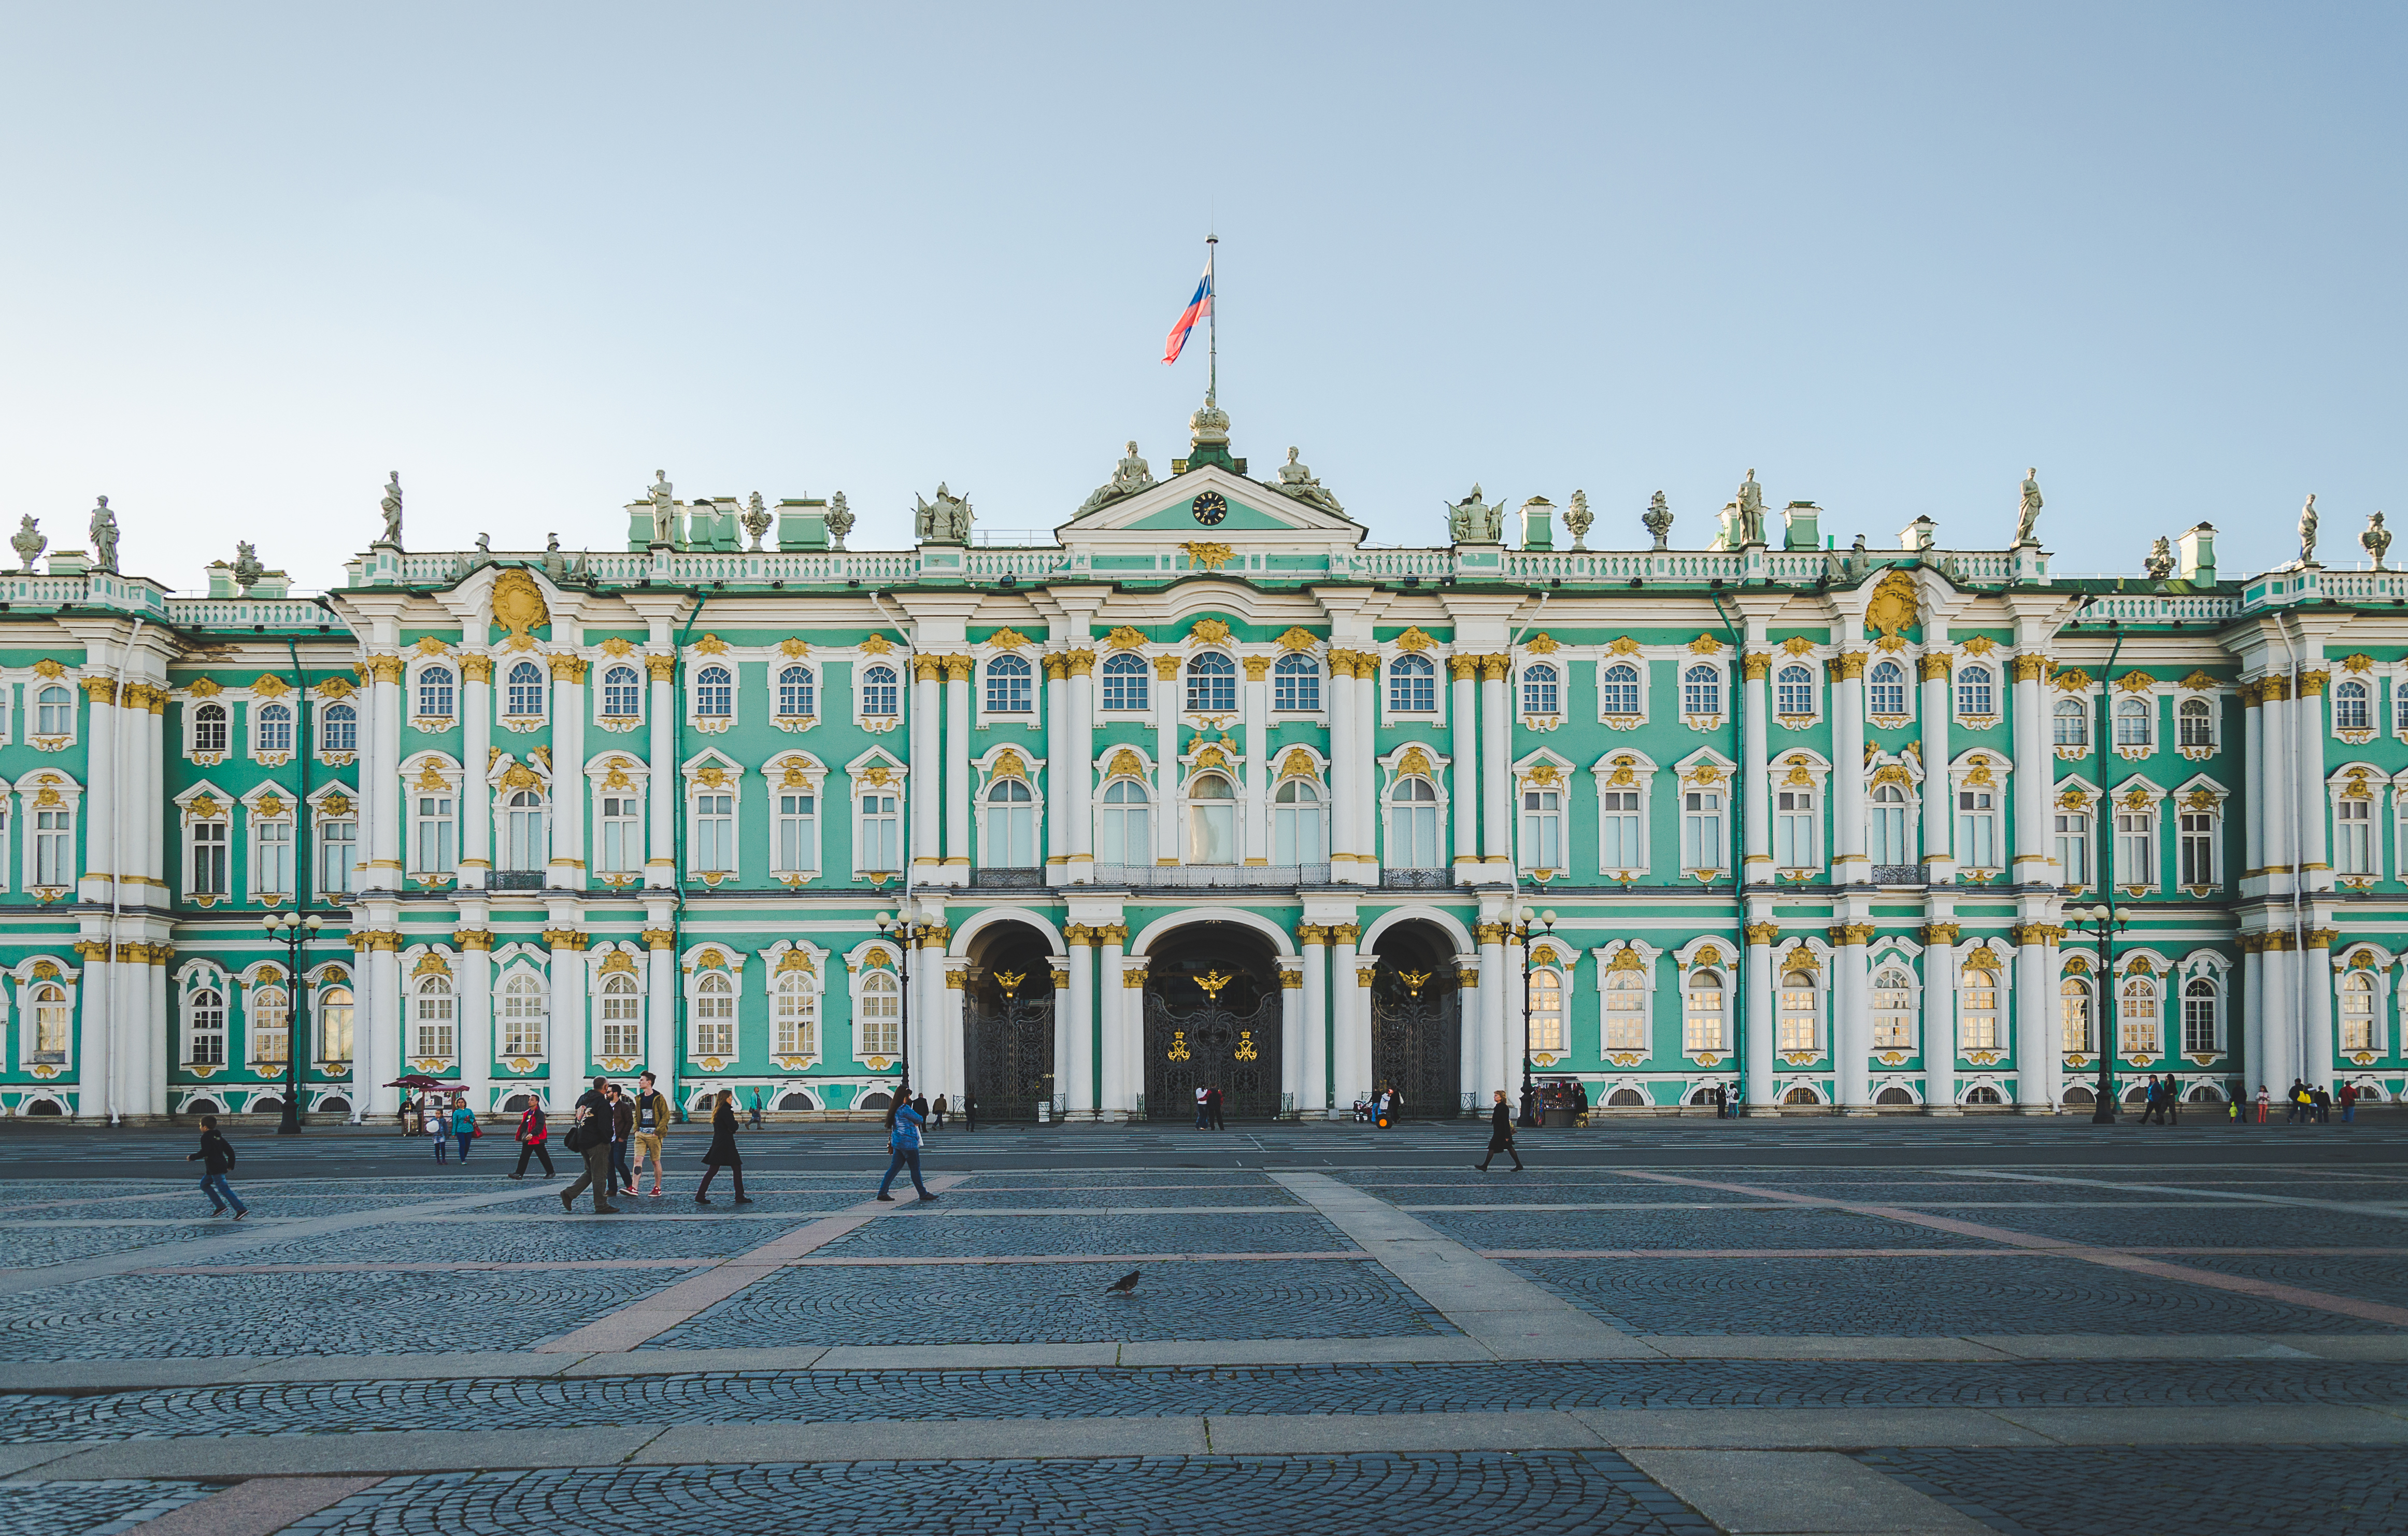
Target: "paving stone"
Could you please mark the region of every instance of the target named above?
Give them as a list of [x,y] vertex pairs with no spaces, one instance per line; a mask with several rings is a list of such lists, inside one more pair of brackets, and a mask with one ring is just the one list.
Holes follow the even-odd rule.
[[1220,1215],[1036,1217],[951,1215],[930,1208],[871,1223],[818,1251],[823,1258],[972,1256],[1009,1255],[1183,1254],[1340,1251],[1354,1247],[1335,1227],[1309,1212]]
[[2314,1290],[2408,1306],[2408,1257],[2182,1255],[2170,1260],[2187,1266]]
[[539,1218],[519,1212],[504,1222],[416,1224],[328,1235],[249,1250],[226,1262],[247,1265],[384,1262],[424,1264],[451,1261],[552,1263],[618,1258],[710,1258],[732,1256],[769,1241],[810,1219],[802,1216],[774,1221],[635,1222],[580,1212],[565,1217],[555,1206]]
[[0,1227],[0,1267],[38,1267],[180,1242],[212,1234],[220,1224],[208,1221],[183,1221],[152,1225],[103,1226],[27,1224]]
[[1996,1244],[1940,1230],[1830,1208],[1738,1211],[1532,1212],[1428,1213],[1422,1217],[1432,1227],[1475,1249],[1604,1248],[1608,1249],[1990,1248]]
[[213,1486],[198,1482],[112,1479],[21,1484],[0,1483],[0,1536],[114,1536],[219,1490]]
[[1858,1461],[2013,1536],[2129,1536],[2137,1530],[2205,1531],[2286,1536],[2305,1529],[2336,1536],[2393,1536],[2408,1525],[2408,1452],[2304,1445],[2282,1448],[1971,1450],[1882,1450],[1858,1453]]
[[2082,1243],[2121,1247],[2202,1246],[2268,1247],[2291,1242],[2325,1245],[2408,1245],[2408,1224],[2336,1237],[2331,1220],[2288,1206],[2157,1202],[2153,1204],[2063,1205],[2006,1210],[1928,1204],[1917,1208],[1928,1214],[2011,1229],[2024,1234]]

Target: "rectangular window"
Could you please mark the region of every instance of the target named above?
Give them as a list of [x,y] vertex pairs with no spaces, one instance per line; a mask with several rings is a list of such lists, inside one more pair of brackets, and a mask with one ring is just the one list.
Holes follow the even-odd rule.
[[1564,1000],[1560,972],[1550,969],[1532,973],[1529,994],[1529,1030],[1528,1048],[1531,1052],[1559,1055],[1564,1051]]
[[1777,1050],[1786,1053],[1813,1052],[1817,1049],[1816,993],[1813,979],[1803,972],[1791,972],[1784,978],[1778,997]]
[[[2366,875],[2374,874],[2371,820],[2372,800],[2364,798],[2343,798],[2336,803],[2335,868],[2343,874]],[[2183,816],[2186,870],[2188,867],[2189,825],[2194,819],[2203,822],[2208,818],[2186,813]],[[2186,877],[2185,883],[2209,883],[2206,880],[2192,881]]]
[[777,797],[779,867],[781,872],[811,872],[818,868],[818,841],[815,795],[802,792],[782,792]]
[[1560,791],[1527,788],[1523,795],[1523,816],[1522,830],[1525,868],[1556,870],[1566,868],[1563,859],[1563,824]]
[[416,873],[449,873],[456,869],[456,850],[452,798],[448,795],[417,797]]
[[601,804],[599,871],[607,873],[630,873],[639,868],[643,858],[642,809],[639,799],[633,796],[604,796]]
[[1692,1054],[1717,1054],[1725,1048],[1723,1027],[1725,990],[1717,974],[1693,971],[1684,998],[1684,1051]]
[[1600,799],[1602,868],[1609,870],[1641,869],[1645,867],[1642,854],[1641,796],[1637,790],[1611,790],[1603,793]]
[[2060,880],[2065,886],[2080,888],[2090,885],[2087,857],[2089,836],[2089,818],[2086,814],[2059,811],[2055,815],[2056,856],[2060,867]]
[[1957,797],[1957,858],[1966,868],[1993,869],[2000,868],[1995,794],[1988,788],[1959,790]]
[[293,823],[285,820],[265,820],[254,824],[258,843],[258,877],[254,894],[288,896],[294,893]]
[[[187,886],[189,894],[195,896],[223,896],[228,894],[227,863],[229,824],[222,822],[197,822],[192,825],[191,869]],[[43,878],[36,881],[43,884],[64,883]]]
[[2204,811],[2184,811],[2179,818],[2181,883],[2191,886],[2213,886],[2215,883],[2214,844],[2214,814]]
[[609,1056],[626,1057],[641,1055],[641,998],[632,979],[615,975],[607,981],[601,998],[601,1054]]
[[[2200,1055],[2214,1055],[2216,1051],[2216,1000],[2213,982],[2194,981],[2185,990],[2183,1004],[2185,1053]],[[2344,992],[2344,1050],[2369,1048],[2365,1044],[2353,1047],[2348,1041],[2352,1018],[2349,1010],[2354,995]],[[2366,998],[2371,1007],[2360,1022],[2367,1034],[2372,1032],[2371,995]]]
[[1610,1051],[1642,1051],[1648,1048],[1645,1025],[1646,979],[1642,971],[1610,971],[1606,997],[1605,1048]]
[[1913,1049],[1914,997],[1910,977],[1901,971],[1888,970],[1877,977],[1873,993],[1873,1020],[1872,1047],[1877,1050],[1902,1051]]
[[859,868],[866,871],[898,870],[902,868],[900,850],[901,831],[898,811],[899,797],[873,792],[862,795],[859,801]]
[[354,998],[348,986],[331,986],[321,992],[315,1013],[318,1058],[328,1063],[349,1063],[353,1060],[354,1017]]
[[1776,862],[1781,868],[1796,869],[1818,867],[1816,849],[1816,794],[1812,790],[1784,790],[1777,792],[1775,823]]
[[[531,975],[523,974],[511,978],[501,993],[501,1055],[519,1057],[541,1057],[544,1054],[544,1009],[541,984]],[[610,989],[624,980],[615,976],[605,981],[604,1015],[609,1017],[614,995]],[[609,1043],[607,1025],[602,1054],[623,1055],[638,1054],[635,1048],[613,1050]]]
[[695,797],[695,833],[689,868],[695,872],[726,872],[736,869],[734,837],[734,797],[730,794],[708,793]]
[[261,986],[253,989],[251,995],[252,1035],[251,1064],[281,1066],[286,1063],[290,1043],[290,1011],[286,993],[281,987]]
[[32,1011],[34,1017],[34,1062],[64,1064],[67,1059],[70,1007],[64,988],[55,983],[46,983],[34,989]]
[[73,885],[72,817],[70,812],[61,810],[37,810],[36,813],[35,839],[36,885],[49,887]]
[[2144,979],[2125,983],[2120,1004],[2120,1051],[2128,1056],[2155,1057],[2158,1053],[2158,1026],[2157,997],[2152,983]]
[[317,825],[321,841],[321,867],[317,888],[322,894],[343,893],[351,890],[356,850],[357,822],[351,819],[321,820]]
[[1725,867],[1726,843],[1723,833],[1723,795],[1718,791],[1684,791],[1683,825],[1683,868],[1687,869],[1719,869]]
[[1961,994],[1960,1042],[1962,1049],[1986,1051],[1998,1049],[1998,988],[1996,979],[1985,971],[1968,971],[1964,978]]
[[453,1055],[454,1001],[449,991],[422,991],[416,998],[415,1056],[447,1059]]
[[2116,845],[2114,877],[2122,885],[2154,885],[2156,882],[2152,832],[2154,814],[2147,811],[2118,811],[2114,817]]

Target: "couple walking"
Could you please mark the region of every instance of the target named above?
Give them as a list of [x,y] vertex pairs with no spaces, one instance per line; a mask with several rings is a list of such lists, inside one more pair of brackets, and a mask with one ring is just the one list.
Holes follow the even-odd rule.
[[[669,1113],[665,1097],[657,1091],[653,1073],[641,1074],[642,1091],[630,1098],[606,1079],[596,1076],[590,1090],[578,1098],[575,1118],[563,1143],[583,1160],[584,1172],[560,1194],[565,1212],[572,1209],[576,1196],[591,1186],[595,1213],[617,1213],[608,1198],[611,1192],[632,1197],[643,1157],[650,1156],[654,1176],[650,1195],[662,1195],[663,1135]],[[739,1155],[734,1146],[738,1122],[732,1090],[722,1089],[717,1095],[712,1114],[713,1139],[705,1156],[706,1171],[695,1197],[696,1204],[710,1204],[708,1190],[721,1167],[732,1169],[736,1204],[754,1203],[744,1193]],[[552,1165],[542,1144],[549,1137],[538,1110],[531,1109],[520,1133],[529,1151],[542,1156],[548,1173]],[[627,1158],[631,1143],[637,1159],[632,1167]]]

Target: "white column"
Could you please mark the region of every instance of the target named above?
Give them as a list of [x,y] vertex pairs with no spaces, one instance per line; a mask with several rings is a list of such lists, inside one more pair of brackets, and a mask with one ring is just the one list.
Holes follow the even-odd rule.
[[582,934],[554,932],[548,936],[552,944],[549,983],[550,1016],[547,1097],[551,1106],[573,1106],[593,1053],[588,1000],[588,968]]
[[[2240,693],[2243,707],[2243,783],[2261,791],[2265,783],[2263,718],[2260,703],[2260,684],[2254,681],[2241,685]],[[2255,798],[2258,813],[2245,813],[2243,817],[2243,879],[2261,878],[2268,860],[2264,833],[2263,798]],[[2253,1050],[2248,1061],[2251,1071],[2256,1069],[2258,1057]]]
[[1874,932],[1870,923],[1842,923],[1830,928],[1836,947],[1831,982],[1831,1019],[1836,1096],[1840,1105],[1851,1112],[1870,1112],[1872,1098],[1870,1082],[1870,1017],[1866,947]]
[[[650,677],[648,814],[648,853],[645,867],[645,884],[648,888],[671,889],[677,885],[675,823],[679,769],[675,758],[676,699],[671,682],[677,659],[671,654],[647,654],[644,659]],[[666,1073],[661,1081],[675,1082],[674,1056],[655,1055],[655,1070]],[[681,1043],[663,1035],[663,1042],[672,1054]],[[581,766],[568,765],[579,780],[582,780]],[[655,914],[654,926],[666,926],[665,916]]]
[[1241,658],[1245,675],[1242,696],[1244,743],[1241,808],[1243,822],[1241,858],[1249,865],[1268,864],[1268,785],[1270,768],[1268,756],[1268,685],[1267,676],[1271,658],[1251,654]]
[[1094,1118],[1099,1104],[1096,1080],[1095,1024],[1094,930],[1082,924],[1070,924],[1067,931],[1068,982],[1067,1020],[1057,1013],[1056,1037],[1068,1036],[1066,1100],[1069,1113],[1082,1118]]
[[1479,955],[1476,949],[1469,955],[1456,956],[1456,993],[1459,1020],[1459,1055],[1458,1078],[1461,1093],[1470,1099],[1476,1112],[1484,1112],[1488,1098],[1481,1090],[1482,1062],[1479,1047],[1481,1019]]
[[1134,1113],[1136,1095],[1143,1090],[1133,1030],[1126,1025],[1128,995],[1122,974],[1127,931],[1125,925],[1111,923],[1094,930],[1099,952],[1097,988],[1100,1063],[1104,1088],[1104,1111],[1123,1115]]
[[[2289,725],[2288,680],[2276,674],[2261,682],[2262,769],[2257,801],[2263,810],[2261,838],[2267,875],[2266,894],[2272,897],[2289,895],[2296,864],[2292,802],[2291,756],[2286,737]],[[2102,801],[2100,825],[2102,854],[2112,839],[2112,807]],[[2292,1016],[2287,1001],[2270,1008],[2270,1016],[2287,1019]],[[2273,920],[2279,927],[2285,920],[2278,915]]]
[[[1954,1007],[1956,993],[1956,951],[1959,929],[1956,924],[1935,916],[1925,927],[1922,1054],[1925,1065],[1925,1104],[1928,1109],[1956,1110],[1956,1038]],[[2110,1015],[2102,1012],[2102,1029]]]
[[[2305,1005],[2301,1032],[2300,1074],[2309,1084],[2331,1090],[2336,1086],[2333,1004],[2334,979],[2330,950],[2334,930],[2314,927],[2307,935],[2308,947],[2298,955]],[[2179,1006],[2170,998],[2168,1005],[2170,1012]]]
[[1341,1109],[1348,1108],[1368,1090],[1369,1055],[1368,1021],[1360,1002],[1369,993],[1358,982],[1357,945],[1360,926],[1351,921],[1332,926],[1333,1040],[1331,1048],[1335,1103]]
[[974,755],[970,732],[972,673],[971,657],[961,655],[944,657],[945,666],[944,820],[946,884],[967,884],[972,861],[970,758]]
[[[1454,825],[1454,862],[1458,882],[1475,877],[1480,861],[1479,821],[1481,801],[1476,678],[1479,658],[1468,653],[1451,657],[1450,725],[1452,733],[1450,801]],[[1464,1080],[1468,1089],[1474,1079],[1468,1074]],[[1466,1029],[1467,1038],[1477,1032]]]
[[1476,935],[1479,947],[1478,1024],[1480,1072],[1474,1088],[1484,1102],[1499,1087],[1513,1092],[1508,1067],[1506,999],[1508,990],[1504,940],[1505,926],[1498,922],[1479,923]]
[[2242,1076],[2243,1086],[2245,1115],[2254,1115],[2255,1090],[2260,1082],[2268,1083],[2270,1093],[2286,1084],[2271,1081],[2266,1065],[2269,1032],[2266,1028],[2265,971],[2262,954],[2264,934],[2243,934],[2243,979],[2240,999]]
[[[114,703],[116,684],[109,677],[96,676],[83,680],[88,700],[86,722],[86,789],[81,809],[85,844],[77,888],[77,900],[107,906],[124,851],[118,831],[125,820],[119,791],[119,711]],[[95,1011],[105,1017],[110,1011],[105,1001],[98,1010],[84,1008],[88,1020]],[[87,990],[82,996],[88,1000],[103,996]]]
[[1153,825],[1156,865],[1174,865],[1181,862],[1183,807],[1179,760],[1178,721],[1182,700],[1178,696],[1179,662],[1175,656],[1155,657],[1154,719],[1157,736],[1155,753],[1158,785]]
[[1498,971],[1500,1022],[1500,1042],[1503,1052],[1498,1086],[1505,1086],[1518,1112],[1520,1084],[1527,1057],[1528,998],[1526,980],[1526,948],[1512,924],[1504,926],[1500,965]]
[[1950,688],[1948,640],[1944,628],[1932,632],[1931,652],[1921,659],[1920,734],[1924,756],[1922,852],[1927,864],[1939,863],[1945,867],[1929,872],[1933,881],[1954,880],[1953,825],[1954,797],[1948,775],[1949,752],[1948,743]]
[[942,657],[923,654],[914,657],[911,664],[914,678],[909,730],[912,764],[920,769],[910,790],[910,865],[913,883],[925,884],[939,881],[943,859],[939,827],[944,775],[939,738],[941,727],[940,685]]
[[[2059,1001],[2057,990],[2057,953],[2046,935],[2046,924],[2027,921],[2016,940],[2014,983],[2010,1000],[2014,1019],[2018,1105],[2029,1111],[2055,1107],[2053,1062],[2061,1062],[2061,1052],[2051,1038]],[[2170,997],[2167,1004],[2175,1026],[2179,1027],[2179,999]]]
[[556,654],[551,658],[553,678],[552,705],[552,844],[547,883],[557,889],[583,890],[587,884],[585,829],[589,799],[583,768],[585,719],[584,682],[588,663],[582,658]]
[[1348,783],[1354,793],[1357,878],[1361,883],[1377,885],[1382,860],[1377,810],[1379,803],[1377,731],[1379,664],[1375,653],[1355,653],[1352,687],[1354,697],[1355,739],[1355,773]]
[[1300,957],[1282,957],[1278,966],[1281,988],[1281,1048],[1283,1108],[1300,1114],[1308,1112],[1303,1090],[1304,978]]
[[924,1073],[915,1062],[915,1076],[924,1077],[925,1086],[914,1085],[932,1096],[939,1091],[958,1098],[964,1083],[966,1016],[966,962],[946,965],[940,955],[944,982],[938,1036],[926,1060],[936,1069]]
[[[1862,674],[1868,658],[1863,651],[1842,651],[1828,683],[1833,721],[1833,769],[1831,777],[1832,846],[1835,852],[1834,883],[1845,884],[1870,882],[1870,873],[1867,849]],[[1862,1053],[1856,1056],[1855,1070],[1861,1074],[1866,1069]]]
[[[2058,877],[2054,861],[2050,803],[2054,783],[2054,750],[2044,709],[2042,678],[2047,659],[2036,651],[2016,655],[2010,664],[2014,678],[2011,747],[2014,765],[2013,879],[2018,884],[2054,884]],[[2030,1071],[2028,1064],[2019,1069],[2019,1081]]]
[[1774,991],[1773,947],[1779,937],[1778,925],[1769,920],[1770,908],[1768,903],[1755,909],[1755,918],[1743,931],[1746,977],[1744,996],[1743,1049],[1746,1102],[1752,1106],[1771,1106],[1777,1103],[1775,1056],[1777,997]]
[[1481,811],[1484,861],[1494,878],[1514,868],[1512,841],[1513,816],[1510,732],[1506,682],[1510,657],[1493,654],[1480,657],[1483,749],[1481,756]]
[[483,912],[461,912],[463,929],[456,969],[460,1064],[471,1105],[481,1119],[493,1107],[494,1043],[492,998],[491,932],[483,927]]
[[[1768,674],[1771,657],[1765,652],[1750,652],[1742,658],[1744,731],[1742,794],[1744,797],[1744,883],[1770,885],[1773,881],[1770,775]],[[1840,778],[1839,766],[1850,760],[1837,755],[1833,778]]]
[[373,1001],[369,1028],[355,1038],[355,1049],[374,1057],[364,1090],[369,1095],[368,1113],[372,1117],[390,1118],[399,1111],[399,1090],[385,1085],[399,1077],[407,1022],[401,1017],[399,960],[397,949],[387,946],[398,934],[380,934],[378,946],[366,952],[366,997]]
[[2269,932],[2262,961],[2265,1063],[2259,1071],[2277,1103],[2290,1083],[2304,1072],[2298,1049],[2299,1019],[2296,962],[2297,953],[2289,947],[2293,936],[2286,927]]
[[1348,792],[1359,780],[1355,765],[1357,750],[1351,653],[1333,649],[1328,656],[1329,782],[1331,792],[1329,832],[1333,882],[1355,883],[1354,866],[1357,859],[1356,825]]
[[1069,715],[1066,749],[1050,771],[1068,796],[1068,837],[1073,882],[1092,881],[1094,861],[1093,765],[1094,679],[1095,654],[1082,646],[1068,657],[1068,694]]
[[[470,654],[461,656],[461,705],[464,734],[463,770],[459,801],[460,854],[456,890],[465,891],[491,888],[493,811],[491,789],[487,777],[493,718],[491,681],[494,660],[489,655]],[[557,818],[561,775],[557,764],[553,781],[555,823]]]
[[[2320,668],[2303,672],[2298,696],[2289,707],[2287,726],[2297,746],[2297,764],[2290,788],[2299,809],[2297,824],[2299,846],[2295,859],[2302,890],[2329,891],[2333,887],[2328,854],[2327,823],[2329,807],[2326,793],[2326,745],[2331,739],[2324,703],[2329,676]],[[2311,1069],[2324,1075],[2312,1081],[2324,1082],[2331,1072],[2329,1051],[2325,1057],[2310,1059]]]
[[1066,877],[1069,857],[1068,831],[1072,809],[1066,784],[1074,768],[1069,739],[1069,717],[1065,659],[1059,653],[1044,655],[1042,662],[1045,677],[1045,720],[1048,759],[1045,780],[1045,837],[1048,883],[1059,884]]
[[1302,1116],[1312,1119],[1328,1112],[1330,1098],[1328,1077],[1329,1001],[1327,951],[1328,929],[1321,925],[1306,924],[1299,927],[1299,940],[1302,947],[1303,1012],[1298,1109]]
[[650,947],[647,957],[646,1065],[658,1075],[659,1082],[672,1084],[677,1082],[681,1042],[675,1038],[678,972],[677,958],[671,947],[673,937],[665,912],[654,915],[643,937]]
[[[372,676],[368,711],[373,727],[359,775],[364,802],[364,826],[371,852],[362,889],[396,891],[402,884],[401,840],[402,813],[407,792],[399,779],[397,746],[400,739],[402,659],[396,654],[370,654]],[[391,1097],[397,1112],[399,1096],[377,1087],[380,1098]]]

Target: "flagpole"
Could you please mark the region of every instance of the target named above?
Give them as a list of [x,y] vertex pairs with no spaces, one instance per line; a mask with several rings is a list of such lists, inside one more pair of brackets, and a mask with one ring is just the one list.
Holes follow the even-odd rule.
[[1211,279],[1208,310],[1208,343],[1209,364],[1207,403],[1215,404],[1217,395],[1217,322],[1218,303],[1217,281],[1213,248],[1217,246],[1217,233],[1208,234],[1208,276]]

